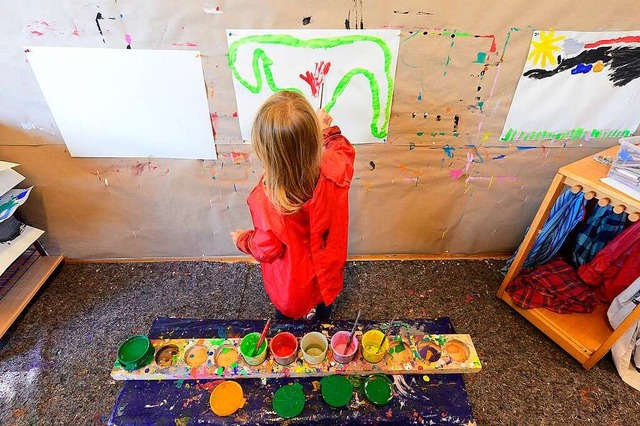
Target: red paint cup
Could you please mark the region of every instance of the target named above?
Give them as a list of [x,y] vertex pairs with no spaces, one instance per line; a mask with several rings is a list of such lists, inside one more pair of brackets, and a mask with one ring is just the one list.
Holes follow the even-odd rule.
[[333,355],[333,359],[341,364],[345,364],[351,362],[355,355],[358,349],[358,341],[354,335],[347,349],[347,342],[349,338],[350,332],[346,331],[338,331],[331,339],[331,347]]
[[298,351],[298,340],[294,335],[288,332],[283,332],[276,335],[270,342],[270,349],[276,362],[281,365],[289,365],[297,359]]

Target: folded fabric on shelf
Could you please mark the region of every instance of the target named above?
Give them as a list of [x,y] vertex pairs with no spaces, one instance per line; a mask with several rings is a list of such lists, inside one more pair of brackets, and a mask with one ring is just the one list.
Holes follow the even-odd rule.
[[600,299],[606,302],[610,302],[630,285],[634,280],[640,276],[640,221],[627,228],[602,249],[598,253],[590,263],[581,266],[578,270],[578,275],[586,284],[598,288],[597,294]]
[[618,214],[614,213],[611,204],[603,207],[596,204],[592,213],[587,219],[584,227],[577,233],[575,246],[573,250],[572,257],[573,264],[577,267],[581,266],[591,261],[598,252],[602,249],[619,234],[624,230],[627,218],[627,213]]
[[561,258],[557,258],[536,268],[522,273],[509,283],[506,289],[517,306],[527,309],[543,307],[558,313],[584,312],[592,312],[598,301],[591,288],[581,281],[573,267]]
[[[523,268],[532,268],[550,261],[556,256],[569,234],[585,216],[585,208],[586,200],[581,192],[575,194],[568,189],[556,200],[546,221],[525,261]],[[515,258],[515,253],[508,261],[502,271],[506,272]]]

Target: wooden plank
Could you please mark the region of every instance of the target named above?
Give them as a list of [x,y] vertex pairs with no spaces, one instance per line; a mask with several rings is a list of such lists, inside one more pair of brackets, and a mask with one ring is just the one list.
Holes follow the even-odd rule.
[[[462,254],[408,254],[352,255],[347,257],[347,261],[378,261],[397,260],[401,261],[420,260],[479,260],[490,259],[503,260],[511,257],[510,253],[463,254]],[[97,263],[146,263],[175,261],[188,262],[200,262],[247,263],[258,263],[256,260],[248,256],[220,256],[218,257],[182,257],[160,258],[123,258],[93,259],[65,258],[65,263],[70,264]]]
[[0,336],[1,338],[22,311],[56,268],[63,261],[63,256],[44,256],[39,258],[15,284],[11,289],[0,301]]
[[537,237],[545,222],[554,203],[564,188],[564,175],[556,174],[548,190],[538,211],[535,216],[525,237],[518,250],[517,254],[506,275],[497,293],[497,297],[502,298],[505,292],[505,288],[511,280],[517,276],[534,244]]
[[[116,361],[112,370],[111,377],[118,380],[227,379],[297,377],[319,377],[331,374],[354,375],[366,375],[374,373],[397,374],[439,374],[472,373],[481,371],[481,364],[470,336],[465,334],[443,334],[439,335],[410,334],[389,336],[390,349],[379,363],[371,364],[362,357],[360,348],[353,361],[344,365],[334,361],[332,351],[328,351],[324,362],[314,365],[309,365],[304,361],[300,349],[296,361],[286,367],[277,364],[270,353],[260,366],[251,366],[246,364],[239,353],[240,338],[164,339],[151,339],[157,355],[166,345],[175,345],[177,352],[172,358],[175,362],[169,366],[159,366],[154,359],[149,365],[133,371],[126,371]],[[203,347],[198,365],[189,366],[186,361],[190,357],[192,347]],[[218,351],[225,351],[225,361],[218,364]],[[438,355],[431,361],[422,358],[435,353]],[[403,345],[401,352],[393,349],[400,341]],[[227,358],[232,351],[236,351],[231,361]],[[356,338],[360,340],[362,332],[358,331]]]
[[609,326],[606,314],[608,306],[603,304],[596,305],[594,311],[590,313],[557,314],[544,308],[530,309],[524,309],[516,306],[510,296],[505,292],[502,299],[564,349],[582,364],[586,362],[603,344],[613,334],[613,329]]

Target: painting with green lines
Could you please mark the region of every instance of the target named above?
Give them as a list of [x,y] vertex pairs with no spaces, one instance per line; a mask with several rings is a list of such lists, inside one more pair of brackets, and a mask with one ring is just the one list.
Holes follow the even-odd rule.
[[296,91],[305,95],[314,108],[324,107],[334,118],[334,122],[353,143],[373,143],[386,141],[390,116],[399,43],[399,30],[232,30],[227,30],[228,45],[228,65],[232,73],[242,138],[247,142],[250,138],[252,121],[260,105],[273,93],[283,90]]

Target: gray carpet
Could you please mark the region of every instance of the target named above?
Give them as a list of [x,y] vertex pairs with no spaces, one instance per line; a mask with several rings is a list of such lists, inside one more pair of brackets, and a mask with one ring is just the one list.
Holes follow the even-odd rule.
[[[121,385],[108,377],[118,344],[131,334],[145,333],[157,316],[234,319],[239,318],[266,318],[273,312],[262,286],[258,265],[193,262],[157,263],[65,265],[43,290],[0,344],[0,425],[27,425],[31,424],[80,425],[105,424]],[[498,271],[503,262],[487,261],[396,261],[392,262],[353,262],[348,264],[345,288],[335,307],[334,318],[350,320],[361,306],[364,319],[389,319],[393,317],[423,318],[450,317],[458,332],[471,334],[483,364],[482,372],[465,376],[468,390],[478,424],[495,425],[589,424],[622,425],[640,424],[640,394],[621,381],[609,356],[585,372],[577,362],[494,296],[502,278]]]

